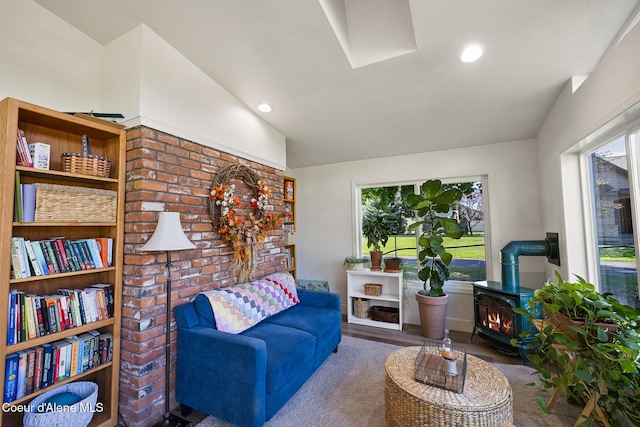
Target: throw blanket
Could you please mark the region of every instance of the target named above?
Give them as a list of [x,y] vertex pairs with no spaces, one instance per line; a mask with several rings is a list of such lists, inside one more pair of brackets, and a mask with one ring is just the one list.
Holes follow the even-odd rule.
[[210,302],[216,323],[216,328],[221,331],[236,334],[240,333],[270,316],[299,303],[294,278],[288,273],[277,273],[250,282],[210,291],[203,292]]

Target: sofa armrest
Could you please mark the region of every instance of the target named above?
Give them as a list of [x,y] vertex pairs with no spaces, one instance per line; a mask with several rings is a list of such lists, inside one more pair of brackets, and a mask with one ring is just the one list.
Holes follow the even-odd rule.
[[298,289],[297,292],[301,305],[322,308],[332,309],[337,311],[341,311],[340,298],[340,294],[332,292],[327,292],[310,290]]
[[266,373],[266,346],[264,341],[255,338],[221,332],[211,328],[197,326],[190,329],[178,329],[178,343],[176,400],[185,405],[220,418],[237,425],[250,426],[263,424],[265,415]]

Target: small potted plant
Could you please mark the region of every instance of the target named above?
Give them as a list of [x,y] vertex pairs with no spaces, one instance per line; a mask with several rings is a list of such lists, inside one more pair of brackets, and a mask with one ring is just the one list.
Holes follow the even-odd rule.
[[459,225],[455,219],[446,217],[460,200],[462,196],[461,191],[455,188],[443,189],[441,180],[428,180],[421,185],[421,194],[411,194],[407,196],[406,201],[407,206],[416,211],[420,220],[410,225],[410,230],[422,226],[422,232],[418,240],[419,250],[418,258],[419,264],[418,278],[423,282],[423,289],[416,293],[421,321],[422,335],[428,338],[441,340],[444,336],[448,298],[443,289],[444,283],[449,277],[449,266],[453,258],[443,245],[444,237],[459,239],[462,235]]
[[377,271],[381,270],[383,250],[381,249],[387,244],[389,237],[389,231],[391,224],[387,213],[380,209],[372,209],[363,216],[362,230],[363,234],[367,240],[368,247],[373,249],[370,251],[371,261],[371,270]]
[[364,265],[367,261],[366,258],[354,256],[355,255],[353,255],[345,257],[343,265],[347,270],[364,270]]
[[398,257],[385,257],[384,260],[385,267],[384,271],[396,273],[402,271],[401,269],[402,259]]
[[[543,288],[537,289],[525,308],[517,308],[513,311],[524,316],[526,320],[535,324],[536,328],[524,331],[518,339],[511,340],[513,345],[524,345],[532,351],[526,356],[538,373],[539,381],[537,403],[547,413],[549,409],[539,394],[555,389],[564,394],[569,400],[585,404],[592,399],[613,427],[626,423],[630,425],[640,425],[640,368],[640,310],[623,304],[609,294],[599,294],[594,285],[577,276],[577,282],[566,281],[556,271],[556,282],[547,283]],[[580,425],[592,425],[592,415]]]

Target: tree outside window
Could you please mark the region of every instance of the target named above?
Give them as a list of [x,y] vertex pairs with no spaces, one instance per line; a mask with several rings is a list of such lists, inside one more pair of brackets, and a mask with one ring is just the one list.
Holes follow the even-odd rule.
[[[403,269],[407,279],[417,279],[417,259],[416,230],[409,230],[409,225],[416,220],[414,211],[405,206],[404,200],[418,188],[421,182],[406,184],[361,188],[361,208],[362,216],[359,221],[363,225],[382,215],[389,231],[389,240],[382,250],[385,257],[400,257],[403,261]],[[462,191],[463,197],[454,210],[446,214],[458,221],[464,236],[458,240],[447,239],[444,244],[455,257],[450,267],[451,275],[450,280],[469,281],[486,280],[485,233],[483,191],[483,180],[461,180],[456,182],[448,182],[444,187],[454,187]],[[366,238],[361,236],[361,250],[363,256],[368,256],[369,250]]]

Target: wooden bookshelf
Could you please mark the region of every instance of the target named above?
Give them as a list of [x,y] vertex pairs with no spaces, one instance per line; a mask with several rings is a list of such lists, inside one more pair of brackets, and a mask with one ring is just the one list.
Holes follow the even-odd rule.
[[[0,323],[0,374],[0,394],[4,397],[5,359],[8,354],[61,340],[93,330],[113,335],[112,361],[94,367],[50,386],[14,400],[9,404],[26,405],[42,393],[75,381],[91,381],[98,384],[98,411],[94,414],[90,427],[117,425],[120,357],[121,305],[124,219],[124,193],[126,158],[126,132],[112,124],[70,115],[13,99],[8,98],[0,102],[0,186],[2,193],[0,200],[0,278],[0,313],[4,313]],[[114,293],[113,316],[105,319],[8,345],[8,319],[10,295],[11,290],[40,295],[54,295],[61,289],[83,289],[99,283],[111,284]],[[14,218],[14,199],[16,171],[20,173],[20,182],[24,184],[39,183],[81,187],[116,192],[116,219],[112,222],[92,222],[90,218],[81,222],[17,222]],[[104,237],[113,239],[113,262],[110,267],[15,279],[11,275],[11,241],[14,236],[37,241],[62,236],[68,239],[88,239]],[[111,159],[111,170],[108,178],[62,171],[61,153],[82,153],[82,135],[88,136],[93,154]],[[16,165],[16,141],[18,128],[24,130],[28,143],[41,142],[50,145],[51,154],[49,171]],[[0,417],[0,427],[22,425],[23,413],[3,411]],[[100,206],[86,205],[88,211],[100,209]]]
[[285,269],[290,272],[296,279],[296,194],[296,180],[293,178],[284,176],[284,210],[287,215],[283,224],[283,228],[285,232],[284,239],[285,243],[284,247],[285,257]]

